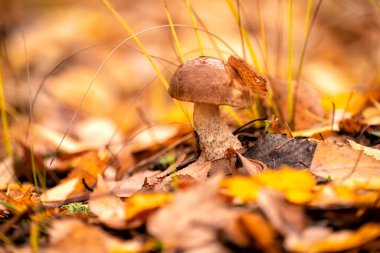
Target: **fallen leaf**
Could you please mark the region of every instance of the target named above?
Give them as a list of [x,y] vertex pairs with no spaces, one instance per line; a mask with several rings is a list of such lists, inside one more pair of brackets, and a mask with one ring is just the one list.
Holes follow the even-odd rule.
[[249,159],[240,154],[240,153],[233,149],[228,149],[227,151],[237,155],[243,167],[239,168],[239,173],[243,175],[253,175],[262,171],[267,168],[266,165],[261,162],[257,160]]
[[121,240],[111,236],[100,229],[94,226],[89,225],[79,220],[73,219],[67,219],[63,220],[57,220],[53,222],[51,227],[48,231],[50,236],[49,245],[41,249],[41,252],[58,253],[65,253],[69,252],[75,253],[92,252],[96,253],[121,252],[141,252],[143,248],[142,244],[136,240],[122,241]]
[[380,225],[376,223],[369,223],[362,226],[355,231],[351,230],[347,230],[333,231],[327,228],[319,228],[311,227],[305,230],[297,237],[287,238],[285,243],[286,249],[295,252],[339,252],[356,248],[364,245],[374,240],[380,236]]
[[172,202],[159,210],[148,219],[147,226],[149,232],[161,240],[167,250],[173,249],[204,250],[203,252],[224,252],[223,247],[218,244],[215,230],[222,228],[236,215],[227,209],[222,199],[218,194],[218,185],[221,177],[214,177],[193,187],[183,190],[177,192]]
[[161,207],[169,203],[173,199],[173,195],[170,193],[137,193],[132,196],[126,201],[124,206],[125,210],[125,217],[124,215],[125,220],[131,220],[135,218],[140,215],[142,215]]
[[226,228],[226,232],[233,242],[238,245],[242,248],[252,249],[251,252],[258,252],[275,253],[280,252],[277,242],[276,238],[278,234],[265,218],[261,215],[257,213],[243,213]]
[[308,203],[313,197],[313,193],[312,191],[316,184],[316,181],[312,174],[307,171],[300,171],[288,168],[284,168],[277,171],[272,171],[268,170],[250,177],[240,177],[240,176],[229,178],[222,180],[221,185],[223,192],[229,195],[248,203],[257,200],[260,189],[268,189],[275,190],[282,193],[288,201],[301,204],[304,203]]
[[377,160],[380,160],[380,150],[364,146],[357,143],[353,141],[349,140],[348,141],[349,145],[355,150],[364,151],[364,154],[371,156]]
[[124,228],[126,224],[124,220],[125,214],[124,204],[118,196],[113,195],[108,186],[106,182],[101,175],[98,175],[97,180],[97,184],[90,196],[88,203],[90,211],[97,216],[98,220],[109,227],[119,229]]
[[[297,93],[297,100],[294,105],[294,126],[295,130],[307,129],[320,124],[324,122],[323,118],[324,114],[322,107],[321,98],[317,91],[309,84],[305,82],[301,81],[299,82],[293,81],[293,101]],[[276,79],[270,79],[270,81],[276,103],[283,117],[288,121],[288,86],[289,84],[285,81],[280,80]]]
[[81,183],[79,178],[73,178],[71,179],[66,181],[52,188],[51,188],[42,194],[41,194],[40,198],[42,202],[47,204],[49,202],[57,202],[62,201],[68,198],[71,196],[75,189],[78,183]]
[[346,145],[323,142],[318,144],[311,164],[310,171],[316,175],[325,178],[330,178],[333,180],[340,180],[346,185],[350,185],[355,188],[356,182],[362,184],[364,182],[375,189],[379,189],[380,185],[380,161],[364,153],[364,150],[356,150]]
[[276,229],[279,232],[285,237],[300,233],[307,225],[307,219],[302,206],[290,203],[286,200],[281,192],[270,190],[264,189],[259,192],[257,200],[257,204],[264,213],[271,223]]
[[87,192],[86,186],[82,182],[84,180],[87,186],[91,187],[96,184],[98,174],[102,174],[108,163],[111,155],[107,152],[95,151],[90,151],[80,156],[75,158],[72,162],[74,168],[69,174],[62,182],[64,182],[73,178],[79,178],[81,182],[77,184],[74,190],[71,194],[74,195],[82,193]]
[[255,159],[261,161],[271,168],[278,168],[284,166],[288,166],[294,168],[307,168],[310,166],[317,143],[306,139],[294,138],[289,138],[285,135],[277,134],[265,134],[258,139],[253,146],[248,149],[243,155],[244,156],[251,159]]
[[120,181],[116,181],[112,187],[112,193],[119,197],[129,197],[131,196],[140,190],[144,185],[144,183],[146,179],[152,177],[156,178],[154,177],[160,172],[148,170],[143,170],[145,171],[140,171],[129,177],[125,177]]
[[377,191],[366,191],[365,188],[360,188],[356,186],[355,188],[350,187],[336,183],[332,183],[328,184],[319,186],[314,189],[314,197],[308,205],[317,207],[321,208],[326,207],[356,207],[372,207],[376,206],[379,199],[379,195]]
[[16,177],[14,171],[13,158],[9,157],[6,158],[0,162],[0,176],[1,174],[0,181],[0,189],[4,189],[8,187],[6,186],[13,183],[16,181]]

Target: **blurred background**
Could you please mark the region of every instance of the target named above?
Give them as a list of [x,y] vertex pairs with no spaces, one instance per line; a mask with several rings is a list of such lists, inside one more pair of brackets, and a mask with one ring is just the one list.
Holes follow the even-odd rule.
[[[84,0],[80,1],[66,0],[38,0],[32,1],[15,0],[0,2],[1,61],[4,95],[10,119],[9,124],[17,131],[25,131],[30,113],[30,105],[33,104],[33,122],[42,127],[62,133],[66,130],[75,112],[81,104],[68,136],[104,144],[115,134],[112,129],[117,128],[121,136],[126,136],[145,125],[172,122],[188,122],[184,113],[175,105],[149,62],[131,38],[115,50],[116,46],[129,37],[128,33],[102,1]],[[240,13],[240,21],[251,43],[262,72],[267,77],[287,80],[289,65],[289,23],[292,19],[292,68],[294,77],[297,72],[308,29],[310,33],[300,78],[318,91],[327,117],[333,101],[339,109],[345,107],[352,90],[359,102],[367,91],[377,93],[379,86],[380,41],[380,2],[376,0],[362,0],[323,1],[313,24],[313,16],[319,1],[292,0],[292,16],[289,16],[289,0],[270,1],[253,0],[228,1],[218,0],[210,1],[190,0],[195,22],[200,29],[199,36],[206,55],[226,58],[234,52],[255,66],[247,46],[243,43],[238,23],[234,17],[234,10]],[[165,11],[169,12],[174,24],[186,25],[175,28],[186,60],[200,55],[199,46],[192,24],[191,16],[184,0],[167,0],[167,10],[163,1],[140,0],[136,1],[110,1],[116,10],[139,39],[159,69],[168,80],[180,63]],[[187,113],[191,114],[191,104],[180,102]],[[356,102],[349,109],[354,112],[360,108]],[[307,15],[310,6],[311,14]]]

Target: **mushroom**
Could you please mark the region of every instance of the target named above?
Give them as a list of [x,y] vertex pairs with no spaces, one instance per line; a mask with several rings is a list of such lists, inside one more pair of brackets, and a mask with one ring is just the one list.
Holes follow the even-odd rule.
[[198,57],[198,58],[186,61],[178,68],[170,81],[169,93],[172,97],[183,101],[194,102],[194,110],[193,115],[194,123],[194,127],[199,137],[199,142],[202,152],[205,152],[205,156],[207,160],[212,160],[224,157],[225,151],[229,148],[237,150],[242,148],[240,141],[231,133],[227,125],[219,115],[219,105],[227,105],[246,108],[250,105],[250,94],[248,89],[244,84],[238,73],[228,64],[216,58],[210,57]]

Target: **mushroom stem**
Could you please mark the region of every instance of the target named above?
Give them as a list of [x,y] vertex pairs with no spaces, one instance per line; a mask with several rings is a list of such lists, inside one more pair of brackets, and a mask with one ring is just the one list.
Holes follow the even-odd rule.
[[219,106],[211,104],[203,103],[195,103],[194,106],[194,114],[193,112],[195,130],[199,137],[199,141],[202,152],[205,152],[206,158],[208,160],[212,160],[224,157],[225,152],[228,148],[232,148],[238,150],[242,148],[240,141],[231,133],[227,125],[220,116],[219,111]]

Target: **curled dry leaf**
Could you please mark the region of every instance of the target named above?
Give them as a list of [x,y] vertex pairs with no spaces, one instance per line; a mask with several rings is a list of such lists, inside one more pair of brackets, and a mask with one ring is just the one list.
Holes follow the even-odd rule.
[[266,96],[268,92],[268,82],[265,78],[260,75],[255,71],[254,71],[253,67],[248,64],[245,60],[231,56],[228,59],[227,64],[233,68],[239,75],[242,79],[244,83],[249,89],[253,94],[257,94],[261,95]]
[[119,197],[112,194],[106,182],[101,175],[98,175],[97,180],[97,184],[90,196],[89,203],[88,201],[90,211],[96,215],[99,221],[105,224],[109,227],[120,229],[125,227],[125,223],[124,219],[125,215],[124,204]]
[[357,143],[353,141],[349,140],[348,141],[349,145],[355,150],[361,151],[362,149],[365,155],[371,156],[377,160],[380,160],[380,150],[378,149],[373,148],[364,146]]
[[249,159],[240,154],[240,153],[233,149],[229,149],[226,151],[237,155],[242,164],[242,167],[240,168],[239,169],[240,174],[245,175],[253,175],[262,171],[268,167],[263,163],[257,160]]

